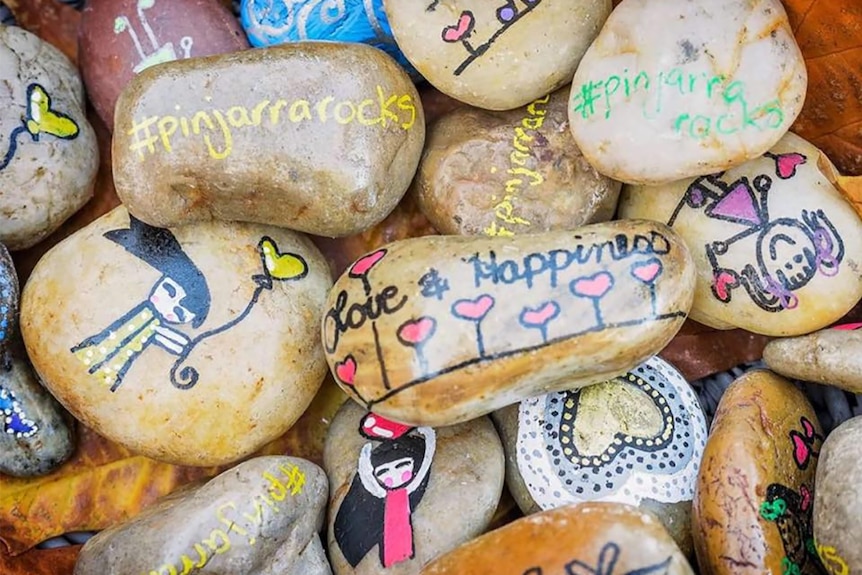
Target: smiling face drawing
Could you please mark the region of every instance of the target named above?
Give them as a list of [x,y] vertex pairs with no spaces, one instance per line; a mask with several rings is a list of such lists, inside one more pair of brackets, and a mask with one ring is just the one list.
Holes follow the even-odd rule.
[[374,476],[380,486],[387,490],[397,489],[409,483],[413,477],[415,472],[415,460],[411,457],[406,457],[380,464],[374,468]]
[[182,304],[187,296],[185,289],[180,284],[165,275],[153,288],[149,297],[149,300],[158,313],[166,322],[174,324],[186,324],[192,322],[197,315]]
[[764,276],[772,276],[788,290],[795,291],[807,285],[817,272],[818,265],[816,245],[810,231],[797,221],[783,219],[770,224],[759,236],[757,254],[759,266]]

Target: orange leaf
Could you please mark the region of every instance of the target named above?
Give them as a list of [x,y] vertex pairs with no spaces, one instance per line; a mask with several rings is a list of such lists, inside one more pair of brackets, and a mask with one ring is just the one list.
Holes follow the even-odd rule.
[[[69,532],[103,529],[133,516],[157,499],[192,481],[210,478],[232,466],[198,468],[170,465],[132,454],[126,449],[104,439],[91,430],[79,425],[81,433],[77,455],[57,471],[43,478],[17,479],[0,475],[0,539],[6,546],[6,551],[13,555],[21,554],[46,539]],[[323,442],[330,420],[346,397],[329,377],[309,408],[287,433],[263,448],[256,455],[287,454],[322,463]]]
[[56,0],[3,0],[14,14],[19,25],[60,49],[73,63],[77,63],[77,33],[80,16],[77,10]]
[[73,575],[74,566],[81,547],[80,545],[50,549],[32,550],[16,557],[8,556],[0,553],[0,572],[4,575]]
[[796,38],[805,57],[809,76],[808,92],[804,108],[792,130],[822,149],[844,174],[862,175],[862,2],[846,0],[784,0]]

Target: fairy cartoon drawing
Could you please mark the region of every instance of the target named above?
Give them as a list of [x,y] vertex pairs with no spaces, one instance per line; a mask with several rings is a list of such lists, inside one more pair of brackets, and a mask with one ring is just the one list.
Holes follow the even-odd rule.
[[[727,238],[705,245],[706,255],[713,272],[712,294],[721,302],[730,302],[735,288],[742,287],[757,306],[768,312],[777,312],[798,307],[798,298],[795,292],[804,287],[818,274],[829,277],[836,275],[845,253],[843,240],[827,215],[820,209],[802,210],[798,218],[789,217],[771,218],[769,211],[769,194],[775,181],[770,174],[760,174],[752,179],[741,177],[731,182],[726,181],[723,173],[698,177],[689,187],[667,224],[672,227],[684,208],[702,209],[706,216],[734,225],[738,231],[729,233]],[[781,180],[795,178],[797,166],[806,163],[806,158],[800,154],[766,155],[776,162],[775,176]],[[743,245],[752,250],[756,257],[740,269],[729,263],[737,246]]]
[[436,434],[431,428],[421,427],[373,446],[370,441],[362,447],[359,458],[358,470],[335,518],[334,535],[337,543],[347,561],[355,568],[374,547],[378,545],[380,562],[385,569],[414,557],[412,513],[421,501],[428,483],[430,470],[436,447]]
[[297,280],[307,276],[308,268],[304,259],[296,254],[280,253],[273,239],[265,237],[260,240],[258,248],[264,272],[251,278],[258,284],[245,309],[231,320],[192,339],[172,326],[187,325],[198,329],[205,321],[211,306],[211,295],[205,277],[169,230],[151,226],[129,215],[129,228],[107,231],[104,236],[162,274],[150,290],[146,299],[100,332],[85,339],[70,349],[93,375],[113,391],[118,389],[128,371],[145,350],[154,345],[178,357],[170,374],[171,381],[178,389],[189,389],[198,382],[198,372],[192,367],[180,367],[195,345],[205,339],[229,329],[244,319],[255,305],[262,291],[272,289],[273,280]]

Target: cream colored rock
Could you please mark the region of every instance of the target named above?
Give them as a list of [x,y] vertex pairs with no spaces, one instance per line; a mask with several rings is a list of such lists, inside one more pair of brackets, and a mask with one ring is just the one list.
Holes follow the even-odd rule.
[[148,508],[131,520],[103,531],[88,541],[82,549],[73,575],[128,575],[134,573],[198,573],[205,575],[331,575],[318,533],[325,516],[328,483],[323,471],[313,463],[293,457],[271,456],[252,459],[228,470],[201,487],[172,494]]
[[862,483],[862,417],[857,416],[845,422],[831,432],[823,443],[816,475],[817,494],[813,503],[813,530],[819,556],[830,574],[850,574],[862,571],[862,549],[858,543],[862,538],[862,524],[858,521],[862,510],[860,491]]
[[224,55],[173,61],[146,69],[129,83],[117,101],[113,145],[113,174],[118,194],[131,213],[154,226],[169,227],[213,219],[247,221],[280,226],[324,236],[343,236],[362,232],[383,220],[396,207],[412,180],[421,154],[425,133],[423,111],[416,88],[404,70],[381,50],[362,44],[313,42],[294,43]]
[[433,0],[414,2],[385,0],[384,4],[389,22],[399,47],[420,73],[439,90],[470,105],[491,110],[510,110],[524,105],[570,82],[579,62],[611,11],[611,0],[502,0],[498,2],[477,2],[473,0]]
[[695,258],[698,279],[691,319],[721,329],[736,327],[764,335],[787,336],[809,333],[831,324],[846,314],[862,298],[862,221],[818,167],[828,161],[816,147],[790,133],[765,155],[725,172],[661,186],[625,186],[620,202],[620,218],[647,218],[668,224],[685,239]]
[[595,502],[572,505],[531,515],[482,536],[443,556],[422,571],[422,575],[482,575],[502,573],[517,575],[624,575],[693,575],[693,570],[670,536],[655,517],[628,505],[616,503]]
[[437,230],[449,234],[507,236],[556,230],[567,230],[591,223],[610,220],[615,212],[621,184],[599,174],[589,165],[575,145],[568,127],[567,91],[562,89],[533,101],[526,107],[506,112],[490,112],[473,108],[462,107],[436,121],[429,129],[428,139],[413,187],[421,209]]
[[827,329],[803,336],[773,340],[766,345],[763,354],[763,359],[772,370],[789,378],[820,383],[836,387],[854,393],[862,393],[862,332],[857,326],[853,329]]
[[662,223],[621,221],[583,227],[576,230],[507,238],[434,236],[396,242],[358,259],[337,282],[329,295],[323,327],[323,342],[329,365],[342,388],[373,411],[394,420],[416,425],[443,426],[469,420],[526,398],[554,391],[572,389],[618,376],[661,350],[679,330],[690,306],[695,274],[687,246]]
[[691,535],[691,504],[707,434],[706,419],[694,392],[676,368],[654,356],[619,378],[580,389],[559,392],[524,400],[519,405],[506,407],[494,414],[506,451],[507,486],[523,512],[530,513],[585,501],[606,501],[630,504],[652,512],[662,521],[685,555],[694,557]]
[[0,242],[11,250],[20,250],[36,244],[56,229],[91,198],[99,163],[99,152],[95,134],[86,117],[86,103],[83,86],[75,65],[60,51],[34,34],[16,26],[0,26],[0,77],[3,87],[0,93]]
[[626,0],[616,8],[583,59],[573,80],[569,115],[576,142],[590,163],[605,175],[624,182],[640,184],[659,184],[727,169],[763,154],[785,134],[803,107],[807,86],[807,70],[780,0],[712,0],[704,3],[687,0]]
[[494,516],[504,486],[504,449],[489,418],[480,418],[460,425],[435,429],[427,427],[416,428],[396,423],[364,410],[354,402],[348,400],[335,416],[326,439],[324,463],[331,486],[328,538],[329,555],[335,575],[414,575],[433,559],[482,534]]
[[322,309],[331,280],[327,263],[308,239],[288,230],[251,224],[208,222],[170,230],[146,226],[119,207],[58,244],[39,261],[22,293],[20,325],[29,356],[48,389],[80,420],[115,442],[152,458],[188,465],[215,465],[236,461],[284,433],[304,411],[324,378],[326,367],[319,341]]

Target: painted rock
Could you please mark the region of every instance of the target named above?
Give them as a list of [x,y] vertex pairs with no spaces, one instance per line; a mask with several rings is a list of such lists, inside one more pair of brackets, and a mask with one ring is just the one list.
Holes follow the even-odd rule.
[[667,223],[686,240],[694,255],[699,274],[691,315],[694,320],[721,329],[736,327],[764,335],[786,336],[812,332],[835,322],[853,308],[862,295],[862,223],[853,209],[830,183],[818,166],[828,161],[817,148],[790,133],[766,155],[724,172],[656,187],[625,186],[620,202],[620,218],[647,218]]
[[170,495],[153,505],[131,520],[101,532],[87,542],[82,549],[74,571],[74,575],[187,572],[216,575],[327,575],[331,573],[318,533],[324,519],[328,486],[325,474],[319,467],[305,460],[291,457],[271,456],[252,459],[221,474],[201,487]]
[[721,399],[710,432],[700,470],[694,501],[694,540],[699,565],[704,573],[744,575],[823,574],[822,568],[815,551],[811,525],[815,470],[823,436],[814,411],[805,396],[790,382],[768,371],[754,369],[732,383]]
[[804,61],[780,0],[747,1],[718,0],[705,5],[684,0],[669,0],[659,3],[639,0],[627,1],[618,6],[582,60],[572,83],[569,116],[574,136],[584,155],[602,174],[627,183],[658,184],[724,170],[762,155],[786,133],[803,106],[808,83]]
[[463,422],[532,396],[575,388],[620,375],[661,350],[681,327],[691,302],[695,275],[689,252],[677,235],[661,224],[649,222],[609,222],[566,232],[552,232],[513,238],[434,236],[396,242],[358,259],[336,283],[329,295],[323,326],[323,341],[329,365],[342,388],[353,398],[383,416],[409,424],[437,426]]
[[86,119],[83,87],[74,65],[58,50],[33,34],[15,26],[1,26],[0,31],[0,76],[3,80],[4,89],[0,101],[0,191],[0,242],[12,251],[29,248],[55,230],[92,197],[99,160],[99,153],[94,131]]
[[10,346],[17,331],[19,296],[19,289],[17,275],[13,262],[5,246],[0,242],[0,371],[9,367],[11,360],[11,353]]
[[257,47],[264,47],[290,42],[321,40],[366,43],[387,52],[413,76],[419,76],[396,44],[383,6],[383,0],[348,0],[334,3],[322,4],[314,0],[302,0],[278,5],[269,0],[241,0],[241,22],[251,44]]
[[525,514],[555,508],[571,503],[590,501],[606,501],[630,504],[653,512],[664,524],[687,556],[693,556],[691,536],[691,503],[707,433],[706,421],[696,395],[679,372],[660,358],[653,357],[624,375],[607,382],[569,391],[563,391],[525,400],[518,405],[505,408],[494,415],[502,436],[507,456],[507,486]]
[[324,463],[331,486],[328,543],[333,570],[337,575],[356,574],[372,575],[382,573],[401,575],[417,574],[426,563],[483,533],[493,517],[501,495],[504,479],[504,452],[497,433],[489,418],[481,418],[460,425],[436,429],[403,425],[369,412],[352,402],[346,402],[333,420],[325,446]]
[[816,472],[817,495],[813,505],[813,527],[819,555],[828,573],[848,575],[862,571],[862,550],[859,546],[862,533],[859,517],[862,510],[858,494],[858,486],[862,481],[862,417],[854,417],[832,431],[823,444]]
[[661,523],[650,514],[628,505],[616,503],[593,502],[572,505],[531,515],[482,536],[441,557],[423,571],[421,575],[484,575],[488,573],[510,573],[515,575],[596,574],[645,574],[694,575],[691,567]]
[[473,0],[435,0],[419,2],[383,0],[396,41],[408,59],[427,80],[442,92],[471,105],[489,110],[509,110],[522,106],[569,83],[579,62],[610,13],[611,0],[501,0],[497,2],[477,2]]
[[71,456],[76,448],[71,418],[37,380],[27,359],[22,346],[18,341],[13,352],[7,358],[7,366],[0,365],[0,473],[20,477],[32,477],[46,474],[57,468]]
[[279,228],[237,223],[204,223],[171,230],[147,226],[119,207],[57,245],[38,262],[22,294],[21,328],[32,363],[47,387],[79,420],[110,439],[148,457],[186,465],[215,465],[235,461],[284,433],[305,410],[327,373],[319,343],[322,306],[331,280],[325,260],[305,237]]
[[78,40],[79,60],[88,95],[98,114],[110,129],[114,127],[115,104],[124,87],[142,70],[170,61],[238,51],[248,48],[248,43],[239,22],[219,0],[88,0],[82,12]]
[[170,227],[213,218],[264,223],[326,236],[343,236],[358,233],[383,220],[397,205],[414,176],[424,142],[424,117],[418,93],[406,73],[380,50],[361,44],[306,42],[246,51],[238,54],[172,62],[149,70],[134,78],[118,102],[113,148],[114,179],[118,194],[131,213],[154,226]]
[[615,212],[621,185],[599,174],[585,160],[574,143],[567,125],[567,91],[561,90],[536,100],[524,108],[507,112],[489,112],[473,108],[460,108],[432,124],[414,185],[421,209],[439,231],[449,234],[503,236],[572,229],[586,224],[610,220]]

